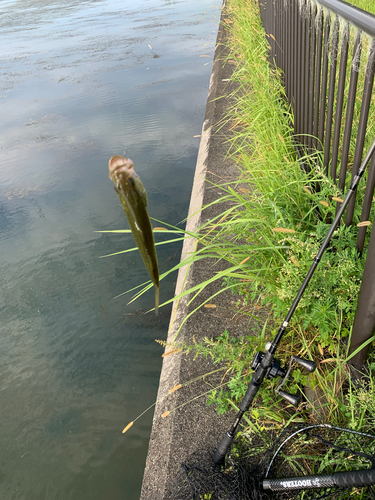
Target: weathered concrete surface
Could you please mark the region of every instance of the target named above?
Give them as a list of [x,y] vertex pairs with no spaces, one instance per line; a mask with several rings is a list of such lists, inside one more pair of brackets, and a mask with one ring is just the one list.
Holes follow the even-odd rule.
[[[159,402],[156,406],[141,496],[141,500],[165,500],[170,498],[169,490],[183,462],[193,453],[214,451],[233,421],[234,413],[219,417],[214,407],[207,407],[205,396],[191,402],[162,419],[162,414],[209,390],[211,386],[206,382],[201,380],[175,392],[162,401],[170,389],[211,371],[218,367],[202,357],[196,359],[179,353],[164,357],[158,395]],[[218,33],[208,99],[202,132],[189,211],[190,217],[187,224],[187,230],[193,231],[203,223],[223,211],[223,205],[215,205],[201,212],[201,207],[219,198],[222,193],[221,189],[210,184],[207,180],[221,184],[237,180],[239,172],[232,160],[226,158],[229,126],[221,128],[217,125],[223,118],[230,103],[228,96],[232,89],[228,87],[227,81],[234,67],[233,62],[227,61],[228,51],[225,46],[228,37],[228,33],[221,24]],[[185,322],[178,335],[178,340],[191,344],[206,337],[216,337],[226,329],[230,332],[238,335],[249,334],[250,325],[248,319],[236,320],[232,296],[225,292],[217,296],[212,301],[217,305],[215,309],[202,308]],[[205,260],[195,264],[189,269],[180,269],[176,287],[176,294],[207,279],[224,267],[223,263],[213,265],[212,261]],[[168,336],[168,342],[172,341],[181,324],[189,313],[222,287],[220,283],[215,283],[209,287],[190,306],[188,302],[191,297],[183,297],[173,308]],[[183,248],[182,259],[194,250],[195,242],[187,239]],[[212,384],[218,384],[223,376],[222,372],[215,376],[209,376],[208,381]],[[222,19],[227,17],[224,3],[222,13]]]

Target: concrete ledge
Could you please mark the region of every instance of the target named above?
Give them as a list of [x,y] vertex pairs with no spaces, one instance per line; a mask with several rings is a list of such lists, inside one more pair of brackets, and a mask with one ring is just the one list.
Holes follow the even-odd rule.
[[[177,353],[164,358],[163,363],[155,412],[141,495],[141,500],[167,500],[170,496],[170,488],[181,465],[191,454],[204,453],[214,451],[232,422],[234,414],[218,416],[215,408],[206,406],[206,398],[192,399],[211,388],[202,380],[181,389],[161,401],[173,387],[196,378],[217,368],[210,360],[200,359],[194,361],[193,356],[188,356]],[[237,167],[230,159],[226,158],[229,127],[217,127],[218,122],[224,117],[229,104],[227,97],[232,89],[228,88],[228,81],[234,66],[227,61],[228,50],[225,46],[228,34],[225,28],[220,24],[217,39],[212,73],[189,210],[189,217],[186,229],[194,232],[202,223],[223,211],[223,205],[214,205],[201,212],[201,207],[219,198],[222,194],[220,187],[212,185],[212,182],[223,184],[237,179],[239,173]],[[189,344],[200,341],[205,337],[214,337],[222,334],[225,329],[238,335],[249,334],[249,320],[233,321],[235,313],[231,295],[225,292],[215,297],[215,309],[202,308],[186,321],[178,334],[178,340]],[[224,267],[224,263],[214,264],[205,259],[188,268],[180,268],[176,286],[176,295],[205,280]],[[213,283],[194,301],[193,305],[187,304],[192,297],[185,297],[175,302],[172,312],[167,342],[173,341],[177,332],[186,316],[201,303],[221,288],[221,283]],[[190,239],[183,243],[182,260],[194,251],[196,243]],[[190,403],[163,419],[161,414],[187,402]],[[223,373],[209,379],[211,384],[219,384]],[[227,16],[223,2],[222,19]]]

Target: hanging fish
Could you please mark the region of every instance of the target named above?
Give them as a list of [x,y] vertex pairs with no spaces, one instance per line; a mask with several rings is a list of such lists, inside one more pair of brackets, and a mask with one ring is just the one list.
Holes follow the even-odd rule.
[[120,199],[123,208],[128,220],[130,228],[151,279],[155,287],[155,312],[158,313],[159,297],[159,275],[157,258],[153,233],[151,224],[147,209],[147,196],[146,191],[140,179],[134,170],[134,166],[132,160],[116,155],[109,160],[109,177],[114,183],[116,191]]

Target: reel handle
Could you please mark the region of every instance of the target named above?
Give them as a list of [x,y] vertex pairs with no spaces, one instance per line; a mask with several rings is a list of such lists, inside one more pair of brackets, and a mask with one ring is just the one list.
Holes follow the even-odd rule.
[[317,364],[313,361],[301,358],[297,356],[293,355],[292,357],[293,361],[297,362],[299,364],[304,368],[311,373],[312,372],[316,370]]
[[299,405],[300,401],[300,397],[296,395],[292,394],[291,394],[280,389],[276,391],[275,391],[278,395],[282,397],[286,400],[291,404],[296,407]]

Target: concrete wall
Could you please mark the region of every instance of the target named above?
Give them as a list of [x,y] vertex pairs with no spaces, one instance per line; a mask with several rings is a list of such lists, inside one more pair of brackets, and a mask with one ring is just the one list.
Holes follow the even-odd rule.
[[[170,491],[184,461],[193,455],[199,462],[199,453],[206,454],[214,451],[234,419],[234,414],[218,417],[215,407],[207,406],[205,397],[190,401],[196,396],[211,389],[208,383],[219,384],[224,372],[220,372],[216,377],[208,377],[206,382],[201,380],[175,392],[156,405],[142,490],[141,500],[165,500],[170,497]],[[211,207],[201,212],[201,207],[219,198],[223,194],[220,186],[213,186],[212,182],[221,184],[231,182],[238,178],[238,170],[232,160],[227,158],[229,126],[219,127],[218,123],[222,120],[230,103],[228,96],[231,90],[227,81],[235,66],[232,61],[228,61],[228,50],[225,46],[228,38],[228,31],[220,24],[216,44],[215,55],[190,204],[187,230],[194,231],[203,223],[223,211],[223,205]],[[186,321],[178,335],[178,340],[189,344],[207,337],[215,337],[227,329],[232,333],[241,335],[250,333],[248,320],[237,320],[232,296],[226,292],[213,298],[216,308],[202,308]],[[159,386],[158,401],[166,396],[171,388],[214,370],[219,365],[212,365],[211,360],[199,359],[177,353],[164,358]],[[226,265],[205,260],[193,265],[190,269],[182,268],[179,273],[176,288],[176,294],[210,277]],[[174,303],[167,341],[172,342],[185,317],[212,294],[221,289],[221,283],[213,283],[192,305],[188,304],[190,297],[185,297]],[[184,242],[182,259],[194,251],[195,242],[189,239]],[[189,401],[189,403],[163,419],[161,414]],[[228,17],[223,4],[222,19]]]

